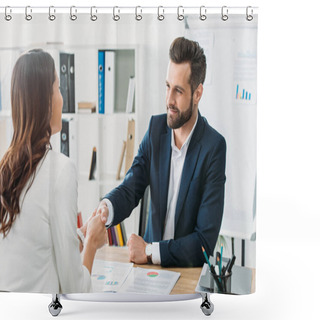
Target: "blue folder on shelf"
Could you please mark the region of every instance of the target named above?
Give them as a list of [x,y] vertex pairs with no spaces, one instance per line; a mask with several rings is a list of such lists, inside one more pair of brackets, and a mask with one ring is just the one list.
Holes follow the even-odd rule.
[[105,112],[105,64],[105,51],[99,49],[98,54],[98,111],[100,114],[104,114]]

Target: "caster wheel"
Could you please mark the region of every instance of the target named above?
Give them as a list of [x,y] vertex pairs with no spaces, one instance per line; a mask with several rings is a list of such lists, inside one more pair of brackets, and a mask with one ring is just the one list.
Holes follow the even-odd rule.
[[213,304],[209,302],[203,302],[200,307],[202,311],[206,316],[210,316],[212,313],[214,309]]
[[59,315],[63,307],[62,306],[58,299],[55,299],[57,300],[51,302],[48,307],[50,314],[55,317]]
[[214,310],[214,306],[212,302],[211,302],[209,297],[206,294],[203,298],[203,301],[200,307],[202,311],[206,316],[210,316]]

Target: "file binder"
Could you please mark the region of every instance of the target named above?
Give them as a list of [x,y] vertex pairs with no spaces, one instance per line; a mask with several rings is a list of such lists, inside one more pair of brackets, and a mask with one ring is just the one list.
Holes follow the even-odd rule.
[[62,113],[75,113],[75,85],[74,83],[75,79],[74,56],[74,54],[64,53],[60,53],[60,89],[63,99],[63,108]]
[[101,115],[105,113],[105,84],[104,86],[105,80],[105,51],[99,49],[98,54],[98,111]]
[[95,175],[96,167],[96,160],[97,162],[96,158],[97,156],[96,154],[97,150],[95,146],[93,149],[91,163],[89,176],[89,180],[95,180],[95,176],[93,175]]
[[105,88],[105,93],[104,91],[105,97],[105,112],[106,114],[110,114],[114,112],[115,106],[115,96],[114,98],[115,92],[115,52],[113,51],[105,51],[105,84],[104,82]]
[[126,146],[125,166],[125,175],[130,168],[132,164],[134,155],[134,150],[135,130],[135,119],[134,121],[133,119],[128,121],[127,139]]
[[129,82],[128,89],[127,100],[126,109],[126,113],[131,113],[133,112],[134,102],[135,84],[135,79],[134,77],[130,77]]
[[76,144],[77,146],[76,131],[76,121],[72,118],[68,119],[62,119],[62,129],[60,135],[60,152],[64,154],[74,160],[75,163],[77,163],[77,149]]

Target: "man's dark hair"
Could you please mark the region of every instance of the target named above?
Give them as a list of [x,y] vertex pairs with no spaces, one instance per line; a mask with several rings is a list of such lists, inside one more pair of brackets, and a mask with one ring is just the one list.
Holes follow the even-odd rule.
[[179,64],[185,62],[189,62],[191,69],[191,73],[189,81],[191,88],[192,94],[197,87],[198,87],[200,83],[203,84],[205,79],[206,73],[206,57],[203,50],[200,46],[198,42],[189,40],[183,37],[179,37],[174,40],[171,45],[169,53],[170,59],[173,63]]

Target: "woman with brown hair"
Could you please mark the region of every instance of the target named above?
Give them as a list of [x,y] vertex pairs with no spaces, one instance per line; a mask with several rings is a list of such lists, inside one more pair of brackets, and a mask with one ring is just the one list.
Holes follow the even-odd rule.
[[96,250],[106,243],[107,237],[106,229],[99,216],[94,213],[83,229],[86,233],[86,239],[83,247],[83,261],[81,261],[76,225],[77,217],[77,173],[74,163],[62,154],[54,152],[51,148],[50,137],[61,130],[61,116],[63,102],[59,87],[59,83],[53,58],[41,49],[29,51],[18,58],[13,71],[11,85],[12,118],[14,131],[11,145],[0,162],[0,290],[5,291],[56,293],[88,292],[92,289],[90,275]]

